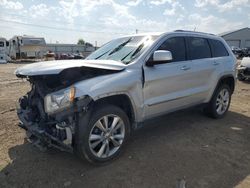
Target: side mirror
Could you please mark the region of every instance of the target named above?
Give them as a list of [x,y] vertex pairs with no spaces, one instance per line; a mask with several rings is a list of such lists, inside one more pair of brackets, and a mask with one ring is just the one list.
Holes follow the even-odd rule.
[[172,55],[173,54],[169,51],[163,50],[158,50],[154,52],[152,60],[150,60],[145,64],[148,66],[153,66],[154,64],[158,64],[166,62],[173,60]]

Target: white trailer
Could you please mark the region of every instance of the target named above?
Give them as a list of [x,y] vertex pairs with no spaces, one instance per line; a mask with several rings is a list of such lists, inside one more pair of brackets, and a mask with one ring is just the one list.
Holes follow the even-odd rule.
[[21,59],[32,58],[39,58],[43,57],[46,49],[46,44],[45,39],[41,37],[37,37],[29,36],[23,35],[25,36],[14,36],[14,37],[10,39],[10,56],[12,59],[16,59],[23,58]]
[[6,63],[10,60],[8,52],[10,51],[8,51],[9,47],[9,42],[4,38],[0,37],[0,63]]

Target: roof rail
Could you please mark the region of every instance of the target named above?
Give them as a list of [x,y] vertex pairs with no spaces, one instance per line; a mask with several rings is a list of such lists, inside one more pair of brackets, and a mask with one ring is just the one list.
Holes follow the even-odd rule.
[[214,34],[210,33],[200,32],[196,31],[184,30],[176,30],[173,32],[187,32],[194,33],[207,34],[215,36]]

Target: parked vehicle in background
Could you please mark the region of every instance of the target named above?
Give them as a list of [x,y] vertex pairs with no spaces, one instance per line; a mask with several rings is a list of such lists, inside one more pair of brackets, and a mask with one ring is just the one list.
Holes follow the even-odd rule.
[[22,58],[23,59],[30,58],[34,59],[35,58],[39,58],[39,59],[43,57],[46,50],[46,43],[44,38],[42,37],[37,37],[24,35],[22,36],[15,36],[10,39],[10,47],[9,49],[10,53],[10,57],[13,59],[18,59]]
[[152,118],[175,111],[198,105],[204,105],[205,113],[214,118],[221,118],[227,113],[235,86],[236,64],[236,59],[227,43],[220,37],[210,34],[186,31],[177,31],[163,34],[143,34],[127,36],[113,40],[100,48],[84,60],[66,60],[36,63],[24,66],[16,70],[15,75],[20,78],[27,78],[31,85],[31,91],[27,95],[20,98],[17,113],[20,120],[19,126],[27,131],[29,140],[41,148],[55,147],[65,151],[74,152],[93,163],[103,163],[111,160],[118,156],[128,140],[130,133],[144,122]]
[[73,59],[84,59],[84,57],[81,53],[77,52],[78,53],[68,54],[64,54],[66,53],[61,54],[57,54],[56,56],[56,60],[60,60]]
[[232,46],[234,47],[231,47],[231,48],[233,52],[237,58],[250,57],[250,47],[244,48],[240,49],[242,48],[236,47]]
[[242,49],[238,47],[232,46],[231,49],[233,53],[234,53],[237,58],[239,58],[243,57],[243,53]]
[[59,55],[58,56],[58,60],[63,60],[68,59],[68,54],[63,53]]
[[78,50],[77,52],[73,54],[75,60],[76,59],[84,59],[84,56],[82,54],[82,52],[81,54]]
[[250,47],[247,47],[242,49],[243,55],[243,57],[250,57]]
[[65,53],[61,53],[63,54],[58,55],[58,60],[63,60],[74,59],[74,55],[67,53],[69,54]]
[[47,61],[51,60],[55,60],[56,56],[55,58],[55,53],[54,53],[51,51],[47,51],[45,55],[45,60]]
[[238,75],[237,73],[238,80],[242,81],[246,80],[250,78],[250,57],[244,57],[241,62],[237,69],[238,69]]
[[67,55],[68,60],[69,59],[74,59],[74,55],[69,53]]
[[10,59],[8,55],[9,47],[9,42],[4,38],[0,38],[0,63],[7,63]]

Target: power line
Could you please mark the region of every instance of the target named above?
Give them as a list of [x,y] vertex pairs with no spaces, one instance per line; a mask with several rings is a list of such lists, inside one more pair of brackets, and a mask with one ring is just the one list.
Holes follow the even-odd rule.
[[[46,19],[42,18],[43,19],[39,18],[39,20],[47,22],[49,22],[47,21],[57,23],[65,25],[65,23],[68,24],[72,24],[68,22],[65,22],[57,20]],[[11,16],[13,16],[20,17],[31,20],[31,17],[23,15],[15,14],[7,12],[3,13]],[[86,26],[95,27],[99,25],[93,24],[81,24],[77,23],[77,26]],[[137,32],[140,30],[140,31],[145,32],[154,32],[154,30],[142,29],[141,30],[140,27],[138,31],[138,27],[137,30],[136,28]],[[128,33],[112,32],[115,34],[128,34]],[[135,30],[131,29],[131,33],[135,32],[133,31]],[[104,32],[102,33],[106,33],[108,32]]]
[[125,35],[129,33],[124,33],[112,32],[96,31],[84,30],[74,29],[64,28],[60,28],[49,26],[41,25],[37,24],[25,23],[23,22],[10,20],[0,19],[0,21],[11,23],[19,24],[29,26],[43,28],[58,30],[67,31],[79,32],[86,33],[94,33],[109,34],[107,33],[112,34],[114,34]]
[[[39,18],[39,21],[51,22],[56,23],[63,24],[63,25],[67,24],[71,24],[70,22],[64,21],[55,20],[42,18],[43,19]],[[19,17],[27,19],[32,20],[32,17],[23,15],[16,14],[5,12],[4,15],[7,14],[5,15],[9,15],[14,17],[21,18]],[[95,27],[98,25],[90,24],[81,24],[77,23],[78,26],[88,26],[92,27],[95,26]]]

